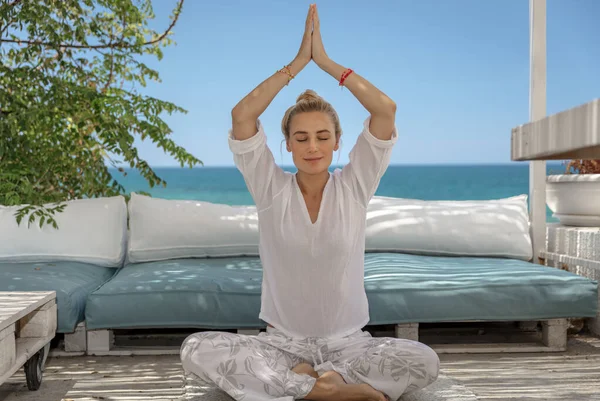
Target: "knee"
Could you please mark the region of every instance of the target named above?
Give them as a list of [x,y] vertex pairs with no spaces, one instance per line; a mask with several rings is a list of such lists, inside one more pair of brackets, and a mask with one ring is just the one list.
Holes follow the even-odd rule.
[[184,340],[180,348],[180,357],[184,371],[198,374],[200,367],[204,365],[205,359],[209,358],[208,353],[213,352],[214,346],[215,334],[228,334],[230,333],[199,332],[190,335]]
[[180,353],[183,357],[184,354],[188,354],[190,349],[195,347],[200,341],[201,343],[201,337],[203,333],[194,333],[185,338],[180,348]]
[[427,372],[428,384],[433,383],[437,378],[439,374],[440,366],[440,360],[438,354],[430,347],[426,345],[420,344],[423,350],[422,355],[422,360]]
[[199,347],[203,340],[204,333],[194,333],[185,338],[180,348],[180,356],[183,367],[186,372],[190,371],[190,363],[192,355],[196,354]]

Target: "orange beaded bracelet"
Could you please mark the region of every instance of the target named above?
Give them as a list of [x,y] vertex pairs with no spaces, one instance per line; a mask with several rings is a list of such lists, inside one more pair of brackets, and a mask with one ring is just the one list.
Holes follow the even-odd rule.
[[288,83],[285,85],[288,85],[291,80],[295,78],[294,74],[292,74],[290,70],[289,65],[287,65],[282,68],[283,69],[278,70],[278,72],[284,73],[288,75]]

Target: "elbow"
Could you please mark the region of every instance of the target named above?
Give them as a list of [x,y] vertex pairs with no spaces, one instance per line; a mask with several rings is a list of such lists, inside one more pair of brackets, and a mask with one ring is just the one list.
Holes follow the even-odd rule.
[[232,121],[236,122],[237,121],[243,120],[243,113],[240,107],[238,106],[236,106],[232,109],[231,114]]
[[251,120],[256,120],[259,116],[249,110],[246,106],[238,104],[232,109],[231,113],[231,117],[233,122],[241,122]]
[[386,109],[388,114],[395,116],[397,108],[396,104],[393,100],[388,98],[386,104],[385,109]]
[[392,100],[388,98],[386,98],[383,103],[379,106],[377,111],[372,113],[372,114],[376,114],[380,116],[395,118],[397,108],[396,103]]

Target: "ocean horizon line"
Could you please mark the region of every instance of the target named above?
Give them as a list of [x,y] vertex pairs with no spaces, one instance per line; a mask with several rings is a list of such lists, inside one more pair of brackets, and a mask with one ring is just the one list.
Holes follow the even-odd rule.
[[[450,162],[446,163],[393,163],[389,164],[389,167],[480,167],[484,166],[495,167],[493,166],[519,167],[526,166],[529,161],[515,161],[513,162],[502,162],[480,163],[472,162],[462,163],[458,162],[454,163]],[[223,165],[212,165],[201,165],[192,167],[192,169],[235,168],[237,167],[233,164]],[[188,166],[172,165],[149,165],[153,169],[191,169]],[[562,166],[564,162],[562,161],[546,161],[546,165],[551,166]],[[109,165],[109,169],[115,169],[122,168],[128,171],[136,169],[128,166],[114,167]],[[278,165],[279,167],[289,169],[297,167],[293,164],[289,165]],[[337,164],[335,165],[331,165],[330,168],[342,168],[344,164]]]

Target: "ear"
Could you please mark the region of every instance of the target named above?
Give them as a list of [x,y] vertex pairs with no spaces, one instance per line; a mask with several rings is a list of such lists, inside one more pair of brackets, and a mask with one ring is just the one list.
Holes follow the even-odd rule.
[[291,152],[292,151],[290,145],[289,140],[286,140],[286,148],[288,152]]
[[334,151],[337,151],[339,148],[339,138],[336,142],[335,146],[334,147]]

